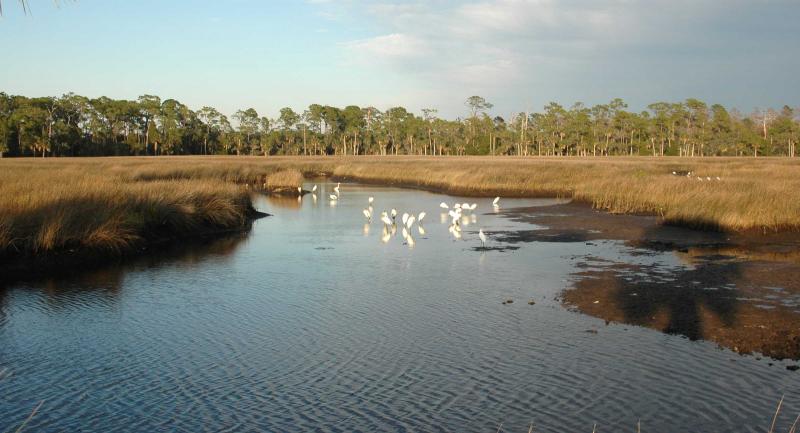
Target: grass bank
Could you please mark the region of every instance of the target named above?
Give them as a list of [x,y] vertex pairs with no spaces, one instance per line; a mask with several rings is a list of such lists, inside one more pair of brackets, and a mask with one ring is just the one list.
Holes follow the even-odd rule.
[[72,162],[19,160],[0,163],[0,261],[27,257],[61,253],[88,252],[98,255],[112,256],[124,254],[156,242],[243,228],[256,213],[252,207],[248,191],[242,186],[214,179],[177,179],[135,180],[113,165]]
[[[169,157],[151,158],[125,157],[119,158],[49,159],[0,160],[0,257],[83,248],[117,253],[162,236],[189,236],[198,232],[241,227],[252,209],[247,188],[295,191],[303,176],[326,175],[341,179],[414,187],[467,196],[569,197],[613,213],[640,213],[661,215],[664,223],[706,229],[730,231],[800,231],[800,163],[790,159],[678,158],[601,158],[381,157]],[[692,171],[692,177],[672,175]]]

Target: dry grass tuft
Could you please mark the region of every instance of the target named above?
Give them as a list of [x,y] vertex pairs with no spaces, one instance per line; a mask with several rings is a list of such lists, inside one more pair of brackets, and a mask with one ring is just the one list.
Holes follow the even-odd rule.
[[273,193],[286,194],[297,194],[300,187],[302,186],[304,178],[301,172],[296,169],[283,169],[267,175],[263,186],[265,190]]

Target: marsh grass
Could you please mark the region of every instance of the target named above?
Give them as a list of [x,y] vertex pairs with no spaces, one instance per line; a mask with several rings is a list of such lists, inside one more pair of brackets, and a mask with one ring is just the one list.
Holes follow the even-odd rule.
[[46,164],[41,167],[33,167],[26,162],[0,171],[0,257],[34,255],[64,250],[89,250],[111,254],[120,254],[152,241],[193,235],[202,232],[231,229],[244,226],[251,208],[248,192],[240,185],[212,179],[135,181],[100,168],[79,169],[73,165]]
[[298,188],[301,188],[303,183],[304,177],[302,173],[296,169],[281,169],[265,176],[265,181],[263,184],[263,189],[270,193],[283,194],[287,194],[298,195]]
[[[790,159],[587,158],[391,157],[165,157],[155,158],[124,157],[110,158],[0,160],[0,254],[27,254],[86,247],[118,253],[158,235],[191,235],[197,231],[241,226],[251,205],[245,185],[262,186],[271,191],[296,190],[305,177],[325,175],[337,179],[411,187],[467,196],[548,197],[572,198],[609,212],[659,215],[664,223],[706,229],[729,231],[800,231],[800,163]],[[695,172],[691,179],[671,172]]]

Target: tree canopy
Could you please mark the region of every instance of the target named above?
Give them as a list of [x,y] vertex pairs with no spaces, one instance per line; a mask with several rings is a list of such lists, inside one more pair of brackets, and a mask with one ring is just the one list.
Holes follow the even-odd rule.
[[794,155],[800,133],[799,111],[788,106],[778,110],[757,110],[749,115],[695,99],[678,102],[659,102],[651,104],[642,112],[629,111],[626,103],[620,99],[590,107],[578,102],[567,108],[553,101],[537,112],[516,113],[507,118],[490,112],[494,106],[479,95],[465,100],[465,118],[449,120],[438,117],[436,108],[424,108],[420,116],[400,106],[381,111],[374,107],[311,105],[300,113],[289,106],[282,108],[274,119],[261,115],[253,108],[243,108],[228,116],[208,105],[194,111],[176,99],[163,99],[154,95],[143,95],[134,100],[117,100],[106,97],[92,98],[70,93],[57,97],[27,97],[0,92],[0,156],[41,156],[166,155],[199,154],[269,155],[378,155],[399,154],[422,155],[547,155],[580,156],[633,155],[729,156]]

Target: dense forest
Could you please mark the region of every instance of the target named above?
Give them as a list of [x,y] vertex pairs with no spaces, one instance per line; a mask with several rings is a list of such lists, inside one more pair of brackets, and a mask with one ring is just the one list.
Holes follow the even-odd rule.
[[105,97],[93,99],[71,93],[58,97],[23,97],[0,92],[0,156],[40,156],[163,155],[203,154],[265,155],[376,155],[399,154],[430,155],[543,155],[584,156],[626,155],[739,156],[794,156],[800,130],[799,111],[786,106],[779,110],[758,110],[748,116],[694,99],[678,103],[662,102],[651,104],[645,112],[628,111],[626,103],[620,99],[591,107],[577,103],[568,108],[551,101],[541,112],[519,113],[507,118],[490,114],[493,106],[482,97],[474,96],[465,100],[465,117],[454,120],[438,118],[436,109],[423,109],[420,116],[398,106],[381,111],[373,107],[349,106],[342,108],[312,104],[301,114],[286,106],[275,120],[262,116],[253,108],[239,110],[230,117],[209,106],[195,111],[176,100],[144,95],[135,100],[116,100]]

